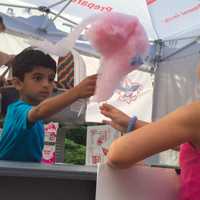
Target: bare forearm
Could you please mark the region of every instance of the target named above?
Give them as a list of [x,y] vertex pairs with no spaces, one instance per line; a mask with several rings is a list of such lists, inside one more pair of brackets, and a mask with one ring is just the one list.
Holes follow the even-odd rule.
[[78,94],[75,88],[73,89],[71,89],[57,96],[49,98],[46,100],[42,102],[31,110],[29,117],[30,121],[35,121],[39,119],[47,118],[60,111],[74,102],[79,98]]
[[114,141],[109,150],[108,156],[109,162],[113,164],[111,165],[119,168],[127,168],[139,161],[144,159],[149,156],[174,147],[188,141],[197,141],[197,137],[199,137],[200,127],[199,123],[200,119],[200,106],[194,104],[180,109],[175,112],[170,114],[157,122],[155,122],[134,131],[124,136],[119,138],[115,141]]
[[[162,138],[162,136],[158,137],[156,136],[158,132],[160,132],[160,130],[154,132],[155,136],[153,136],[152,128],[155,124],[151,124],[151,125],[138,129],[120,138],[113,142],[109,149],[108,157],[109,163],[112,167],[119,168],[126,168],[130,167],[134,164],[152,155],[171,148],[180,144],[184,141],[182,140],[176,140],[178,141],[169,140],[169,138]],[[146,134],[146,137],[143,135],[144,134]],[[149,135],[148,135],[145,133],[149,133]],[[165,134],[164,132],[163,130],[163,134]],[[173,135],[172,138],[174,137]]]
[[[136,123],[135,124],[134,130],[141,128],[149,124],[150,123],[137,119]],[[124,130],[127,130],[130,118],[128,118],[126,122],[125,124],[124,122]]]
[[149,123],[141,120],[137,120],[135,125],[135,129],[138,129],[143,127],[149,124]]

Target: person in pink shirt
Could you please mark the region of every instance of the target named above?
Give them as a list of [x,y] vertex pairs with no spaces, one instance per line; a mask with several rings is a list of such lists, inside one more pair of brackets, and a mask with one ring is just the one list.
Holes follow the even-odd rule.
[[[129,168],[134,164],[152,155],[171,148],[174,148],[180,145],[180,159],[181,179],[180,195],[179,200],[200,200],[200,125],[200,101],[196,101],[181,107],[157,121],[150,123],[138,120],[136,116],[130,117],[116,108],[106,103],[105,103],[100,107],[101,113],[110,119],[110,121],[103,121],[106,123],[123,132],[127,132],[129,134],[123,134],[123,136],[115,140],[111,145],[107,156],[108,158],[107,164],[114,168]],[[200,78],[200,66],[197,71]]]

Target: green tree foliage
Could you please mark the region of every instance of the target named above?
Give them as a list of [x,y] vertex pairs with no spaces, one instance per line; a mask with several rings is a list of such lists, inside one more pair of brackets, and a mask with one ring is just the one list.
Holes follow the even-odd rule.
[[65,146],[65,158],[64,162],[66,163],[70,163],[74,164],[83,165],[85,164],[86,150],[86,145],[87,129],[87,125],[99,125],[95,123],[86,123],[88,124],[84,124],[77,127],[76,128],[68,129],[66,133]]
[[66,163],[70,163],[80,165],[84,165],[85,163],[85,159],[86,147],[83,145],[78,144],[71,140],[66,138],[65,141],[65,155],[64,162]]
[[80,126],[76,128],[74,128],[72,129],[67,132],[66,137],[67,138],[74,141],[75,143],[80,144],[86,146],[86,142],[87,128],[86,126]]

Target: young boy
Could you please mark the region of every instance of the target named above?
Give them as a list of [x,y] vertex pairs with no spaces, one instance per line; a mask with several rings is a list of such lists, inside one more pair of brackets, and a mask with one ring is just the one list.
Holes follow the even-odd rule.
[[3,131],[0,138],[0,159],[3,160],[26,161],[35,162],[40,162],[42,155],[42,151],[44,143],[44,136],[43,119],[48,117],[61,110],[75,101],[80,98],[85,98],[93,96],[96,84],[96,74],[85,79],[78,85],[64,93],[54,97],[48,98],[51,94],[53,89],[54,78],[56,73],[56,63],[50,56],[38,50],[26,49],[18,55],[15,58],[13,62],[13,77],[15,86],[19,93],[19,100],[9,105],[4,124]]

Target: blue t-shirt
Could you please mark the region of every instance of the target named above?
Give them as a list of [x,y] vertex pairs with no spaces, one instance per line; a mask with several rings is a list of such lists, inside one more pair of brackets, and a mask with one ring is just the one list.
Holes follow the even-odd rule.
[[2,133],[0,137],[0,160],[26,161],[29,162],[40,162],[42,155],[42,151],[44,144],[44,126],[42,121],[37,121],[31,124],[28,120],[28,114],[32,107],[32,106],[20,100],[19,100],[9,105],[5,119]]

